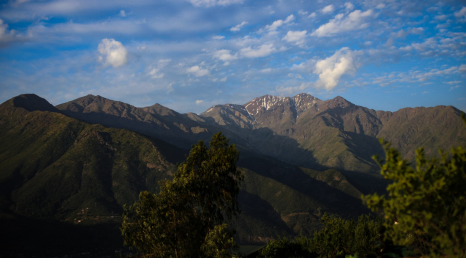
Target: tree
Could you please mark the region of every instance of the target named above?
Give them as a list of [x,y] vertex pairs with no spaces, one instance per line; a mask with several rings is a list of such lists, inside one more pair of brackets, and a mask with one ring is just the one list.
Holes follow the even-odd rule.
[[311,250],[319,254],[320,257],[344,257],[348,255],[355,255],[359,257],[377,256],[378,253],[381,246],[379,235],[382,224],[381,219],[372,217],[367,215],[363,215],[359,217],[357,222],[336,217],[332,217],[325,213],[321,220],[325,223],[325,227],[320,231],[315,233],[311,243]]
[[[416,166],[412,167],[408,161],[402,158],[401,154],[387,142],[380,140],[385,152],[385,160],[381,160],[377,156],[373,157],[378,163],[381,168],[381,174],[392,183],[387,188],[388,196],[380,196],[376,194],[364,196],[363,200],[370,209],[383,212],[385,219],[385,237],[398,245],[408,245],[414,248],[420,256],[437,257],[466,257],[466,151],[461,147],[451,148],[451,156],[440,151],[440,159],[426,157],[422,148],[416,150]],[[463,114],[462,119],[466,122]]]
[[297,237],[292,241],[285,237],[268,243],[261,251],[259,256],[268,258],[273,257],[277,257],[281,258],[286,257],[332,257],[332,258],[352,255],[360,257],[374,257],[380,254],[381,243],[380,238],[380,232],[382,225],[382,219],[366,215],[360,216],[357,221],[330,216],[326,212],[321,219],[325,225],[323,229],[314,233],[313,237],[309,238],[301,235]]
[[280,238],[276,240],[268,242],[266,246],[262,249],[260,251],[259,257],[266,258],[303,258],[316,257],[317,255],[310,251],[311,247],[311,239],[303,236],[300,236],[292,241],[285,237]]
[[138,201],[129,207],[125,207],[121,229],[125,244],[138,249],[143,256],[152,257],[224,257],[231,256],[231,251],[226,249],[236,247],[233,238],[234,230],[229,230],[225,222],[230,220],[240,212],[237,200],[243,175],[235,165],[239,156],[239,152],[234,145],[229,145],[228,140],[219,132],[213,136],[207,149],[202,140],[193,146],[185,162],[178,165],[173,181],[164,181],[160,184],[161,190],[159,194],[153,194],[146,191],[140,193]]

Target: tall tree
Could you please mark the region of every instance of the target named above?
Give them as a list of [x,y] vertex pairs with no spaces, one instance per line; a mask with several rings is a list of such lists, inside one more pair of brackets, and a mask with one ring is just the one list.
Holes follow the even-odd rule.
[[[409,245],[414,247],[420,255],[434,257],[466,257],[466,150],[461,147],[452,148],[450,156],[441,152],[441,159],[427,159],[422,148],[416,150],[416,167],[412,166],[402,158],[401,154],[388,143],[381,141],[386,153],[385,161],[374,157],[381,167],[381,174],[392,183],[387,188],[388,196],[368,195],[363,198],[368,207],[375,211],[383,211],[385,217],[386,237],[399,245]],[[466,122],[463,114],[463,120]]]
[[159,194],[154,194],[147,192],[141,192],[138,201],[134,204],[125,208],[121,230],[126,244],[136,248],[145,256],[150,257],[226,257],[231,255],[231,251],[226,249],[236,245],[233,240],[234,230],[229,230],[225,222],[230,220],[240,212],[237,200],[241,183],[244,175],[237,169],[236,164],[239,156],[239,152],[234,145],[229,145],[228,140],[219,132],[212,137],[208,148],[202,140],[193,146],[185,162],[178,165],[173,181],[165,181],[161,183],[161,190]]

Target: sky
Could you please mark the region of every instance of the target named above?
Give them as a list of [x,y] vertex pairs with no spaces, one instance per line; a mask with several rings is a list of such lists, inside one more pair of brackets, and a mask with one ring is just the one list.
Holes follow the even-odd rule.
[[90,94],[128,103],[137,107],[145,107],[158,103],[181,113],[192,112],[201,113],[213,105],[230,103],[243,104],[262,95],[291,96],[301,93],[307,93],[324,100],[340,96],[355,104],[377,110],[394,111],[406,107],[452,105],[466,112],[466,1],[432,1],[364,0],[360,1],[230,0],[116,0],[110,1],[88,0],[11,0],[0,2],[0,103],[20,94],[34,93],[57,105]]

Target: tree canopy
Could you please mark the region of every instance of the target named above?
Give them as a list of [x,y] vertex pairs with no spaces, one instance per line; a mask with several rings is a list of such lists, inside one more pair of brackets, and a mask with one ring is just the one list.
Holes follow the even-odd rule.
[[[425,156],[423,148],[416,150],[416,166],[414,167],[406,160],[402,158],[401,154],[388,143],[381,140],[386,155],[384,160],[374,157],[381,167],[381,174],[392,183],[387,188],[388,196],[382,196],[374,194],[363,197],[364,202],[374,211],[382,211],[386,220],[385,224],[386,230],[384,235],[398,245],[410,245],[422,256],[437,257],[466,257],[466,150],[461,147],[451,148],[451,155],[440,151],[440,159],[434,158],[429,159]],[[466,119],[462,117],[466,124]]]
[[121,229],[125,244],[129,245],[139,250],[144,256],[151,257],[226,257],[231,256],[231,248],[236,246],[233,238],[234,230],[229,229],[226,223],[240,212],[237,200],[243,175],[235,165],[239,156],[239,152],[234,145],[229,145],[228,140],[219,132],[212,137],[208,148],[202,140],[193,146],[185,162],[180,163],[172,181],[165,180],[160,184],[161,190],[159,194],[150,193],[146,191],[140,193],[138,201],[129,207],[125,207]]

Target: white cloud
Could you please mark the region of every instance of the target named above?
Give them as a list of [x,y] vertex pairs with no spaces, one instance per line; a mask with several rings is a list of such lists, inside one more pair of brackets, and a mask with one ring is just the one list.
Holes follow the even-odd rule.
[[195,104],[196,102],[196,105],[199,105],[205,102],[202,100],[196,100]]
[[195,6],[198,7],[202,6],[205,7],[210,7],[218,5],[223,6],[227,6],[233,4],[239,4],[243,3],[243,0],[187,0]]
[[162,59],[158,61],[158,65],[161,67],[168,65],[172,60],[170,59]]
[[382,3],[380,4],[379,4],[375,7],[378,9],[383,9],[385,6],[386,5]]
[[243,21],[243,22],[231,28],[230,31],[236,32],[241,30],[241,28],[245,26],[245,25],[249,23],[247,21]]
[[213,53],[213,57],[221,60],[227,62],[238,59],[237,53],[233,55],[229,53],[232,51],[224,49],[223,49],[221,50],[216,51]]
[[298,14],[303,15],[303,16],[308,14],[308,12],[303,10],[299,10],[298,13]]
[[154,68],[147,74],[149,75],[153,78],[156,79],[165,77],[164,76],[164,74],[163,73],[159,73],[160,70],[156,68]]
[[335,9],[335,6],[334,8],[333,4],[326,6],[320,11],[325,14],[333,13]]
[[226,82],[227,81],[227,77],[223,77],[225,78],[220,79],[220,82]]
[[333,90],[337,85],[340,79],[343,74],[354,74],[357,69],[354,58],[355,54],[354,52],[345,47],[334,53],[335,54],[325,59],[317,61],[314,72],[319,75],[319,79],[315,85],[319,88],[324,88],[329,91]]
[[195,75],[197,77],[205,76],[210,74],[209,70],[205,69],[202,69],[200,66],[196,65],[197,66],[193,66],[187,69],[187,73],[191,73]]
[[288,31],[288,32],[284,38],[281,40],[284,40],[288,42],[297,44],[298,45],[302,45],[304,42],[306,37],[307,31]]
[[8,25],[3,23],[3,20],[0,19],[0,40],[4,38],[3,37],[7,34],[8,34],[8,29],[7,31]]
[[276,50],[273,46],[273,44],[266,44],[262,45],[256,49],[252,49],[251,47],[244,48],[240,50],[240,52],[243,57],[250,58],[263,57],[267,56],[276,51]]
[[462,64],[461,66],[460,64],[458,71],[461,73],[466,73],[466,64]]
[[403,38],[407,36],[409,34],[416,34],[418,35],[423,33],[424,29],[425,28],[419,27],[417,28],[412,28],[406,31],[405,32],[402,28],[401,30],[397,32],[397,37],[400,38],[400,37]]
[[122,17],[126,17],[126,14],[124,10],[120,10],[119,16],[120,15]]
[[317,30],[312,33],[313,36],[323,37],[324,36],[330,36],[334,35],[338,33],[351,31],[366,28],[369,24],[365,20],[373,15],[373,11],[369,10],[362,12],[359,10],[355,10],[345,17],[342,13],[335,16],[335,18],[330,20],[329,22],[325,24],[320,26]]
[[28,38],[16,33],[17,32],[13,29],[9,31],[8,30],[8,25],[4,23],[2,19],[0,19],[0,48],[1,48],[10,42],[20,41],[24,41],[28,39]]
[[269,73],[273,71],[273,69],[271,68],[268,68],[260,70],[261,73]]
[[265,28],[266,30],[271,31],[276,31],[278,27],[279,27],[283,25],[288,24],[294,20],[295,18],[293,14],[291,14],[285,19],[287,20],[280,20],[274,21],[271,25],[267,25]]
[[174,83],[170,83],[167,88],[169,90],[166,92],[167,94],[174,91],[173,84]]
[[126,49],[122,44],[122,43],[113,39],[102,39],[102,40],[98,47],[98,50],[101,55],[103,55],[98,58],[106,65],[110,64],[114,67],[118,67],[124,65],[127,61],[127,55],[128,53]]
[[346,2],[344,5],[346,9],[346,10],[350,11],[354,9],[354,5],[350,2]]
[[447,16],[445,15],[438,15],[434,17],[435,20],[439,20],[443,21],[447,19]]
[[461,10],[458,11],[454,13],[455,17],[460,21],[466,21],[466,7],[462,7]]
[[218,36],[213,36],[212,39],[217,40],[221,40],[225,38],[225,36],[224,36],[216,35]]
[[424,73],[415,74],[413,78],[417,79],[419,82],[423,82],[434,76],[441,76],[453,74],[459,72],[461,72],[461,67],[453,66],[452,67],[440,70],[438,69],[433,69],[428,72]]
[[454,85],[462,83],[462,81],[448,81],[450,82],[445,82],[445,83],[450,85]]
[[316,13],[315,12],[311,13],[308,17],[309,18],[315,18],[316,17]]

